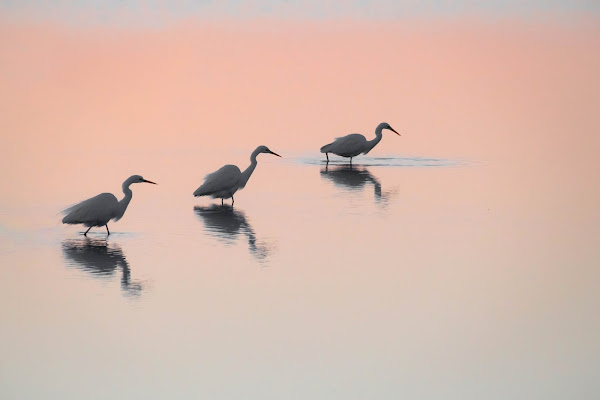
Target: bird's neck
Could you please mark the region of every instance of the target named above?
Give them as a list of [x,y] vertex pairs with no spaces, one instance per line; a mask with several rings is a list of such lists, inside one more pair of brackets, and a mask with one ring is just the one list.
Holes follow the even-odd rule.
[[120,219],[124,214],[132,198],[132,192],[129,186],[131,184],[127,183],[123,183],[122,189],[125,196],[119,201],[118,206],[118,213],[117,217]]
[[257,165],[257,156],[259,153],[258,149],[251,154],[250,159],[251,163],[250,164],[246,170],[242,172],[242,184],[240,188],[244,188],[247,183],[249,179]]
[[382,137],[382,131],[383,129],[378,127],[375,132],[376,137],[372,140],[368,141],[367,140],[366,151],[363,153],[366,154],[372,149],[381,141]]

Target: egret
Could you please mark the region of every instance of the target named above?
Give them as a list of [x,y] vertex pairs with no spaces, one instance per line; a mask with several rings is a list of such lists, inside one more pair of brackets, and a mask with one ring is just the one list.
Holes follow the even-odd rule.
[[256,148],[252,153],[250,157],[251,163],[249,167],[242,173],[236,165],[226,165],[214,172],[206,175],[204,183],[192,194],[196,197],[205,196],[210,196],[213,198],[221,198],[223,206],[223,200],[227,198],[232,198],[232,206],[234,203],[234,195],[237,190],[244,188],[257,165],[257,156],[261,153],[266,153],[281,157],[281,156],[271,151],[268,147],[261,145]]
[[125,195],[122,200],[118,201],[116,197],[110,193],[103,193],[74,205],[69,207],[63,211],[64,217],[61,223],[68,224],[82,224],[90,228],[84,233],[85,237],[92,227],[97,226],[105,226],[109,236],[110,232],[107,224],[111,219],[117,221],[122,218],[132,198],[131,184],[144,182],[154,184],[156,183],[146,180],[140,175],[132,175],[122,183],[122,190]]
[[382,138],[382,132],[384,129],[388,129],[400,136],[388,123],[382,122],[377,127],[375,131],[376,138],[369,141],[362,135],[356,133],[337,138],[331,143],[321,147],[320,152],[326,154],[327,162],[329,162],[328,153],[332,153],[344,157],[350,157],[350,163],[352,162],[352,158],[360,154],[366,154],[377,145]]

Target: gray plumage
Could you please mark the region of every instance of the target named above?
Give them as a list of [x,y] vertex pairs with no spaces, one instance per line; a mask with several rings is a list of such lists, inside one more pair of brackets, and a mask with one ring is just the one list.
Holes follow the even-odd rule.
[[399,135],[388,123],[383,122],[378,125],[375,131],[376,136],[375,139],[368,141],[363,135],[355,133],[336,138],[332,143],[322,146],[320,150],[321,153],[325,153],[328,161],[328,153],[332,153],[344,157],[348,157],[351,159],[360,154],[368,154],[379,142],[382,138],[382,133],[383,129],[388,129]]
[[258,146],[253,152],[250,157],[251,163],[249,167],[243,172],[235,165],[226,165],[214,172],[206,175],[204,183],[200,187],[194,191],[193,196],[197,197],[204,196],[210,196],[213,198],[221,198],[223,204],[223,199],[231,198],[234,203],[233,196],[238,190],[244,188],[257,165],[257,156],[261,153],[266,153],[275,155],[281,157],[264,146]]
[[112,193],[103,193],[69,207],[61,212],[65,215],[61,222],[65,224],[81,224],[90,228],[85,233],[86,235],[93,226],[106,226],[108,234],[109,232],[107,224],[110,220],[117,221],[122,218],[132,198],[131,184],[144,182],[155,184],[154,182],[148,181],[139,175],[133,175],[123,182],[122,189],[125,195],[123,199],[119,201]]

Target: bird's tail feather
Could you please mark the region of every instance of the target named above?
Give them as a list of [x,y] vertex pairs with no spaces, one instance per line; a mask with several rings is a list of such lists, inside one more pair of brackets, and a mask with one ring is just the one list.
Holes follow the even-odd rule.
[[64,224],[75,224],[79,223],[75,217],[74,216],[75,213],[72,213],[74,206],[72,206],[62,211],[62,213],[66,215],[63,217],[62,222]]
[[196,191],[194,191],[193,195],[194,197],[198,197],[203,195],[207,193],[204,192],[204,190],[201,186],[200,188],[196,189]]
[[68,214],[76,208],[80,203],[75,203],[77,204],[73,204],[60,211],[60,214],[66,215]]
[[68,224],[77,224],[81,223],[81,219],[82,215],[81,214],[85,212],[84,207],[85,200],[81,202],[77,203],[70,206],[61,211],[64,216],[61,223]]
[[331,143],[326,145],[325,145],[321,147],[320,152],[322,153],[326,153],[330,152],[330,148],[333,143]]

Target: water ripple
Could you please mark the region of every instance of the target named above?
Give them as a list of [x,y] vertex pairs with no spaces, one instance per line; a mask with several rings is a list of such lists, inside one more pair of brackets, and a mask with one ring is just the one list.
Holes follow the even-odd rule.
[[[452,167],[469,165],[469,161],[457,159],[449,159],[426,157],[361,157],[354,158],[352,165],[357,166],[369,167],[373,166],[392,167]],[[326,160],[322,157],[301,157],[292,158],[292,162],[305,165],[322,165],[326,164]],[[331,157],[329,165],[349,165],[349,159],[337,157],[335,158]]]

